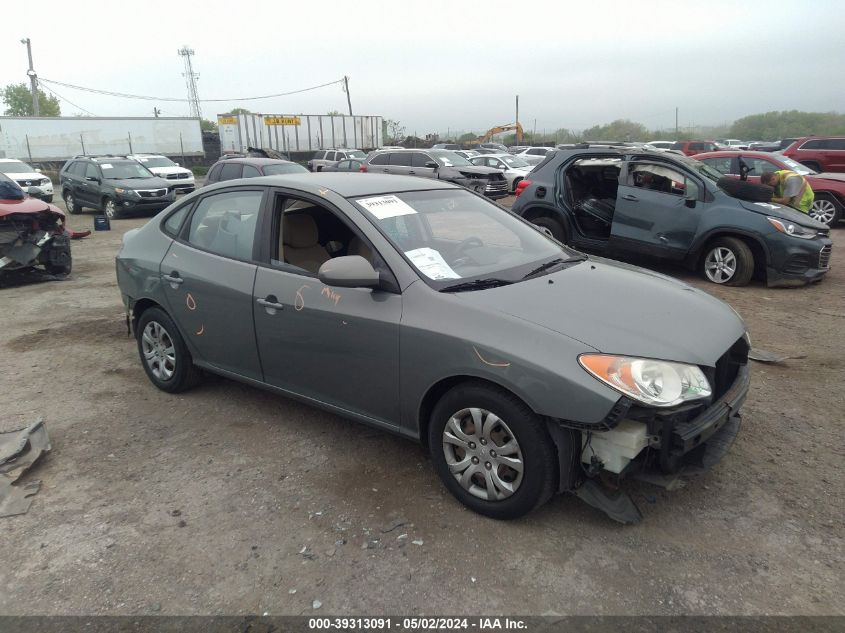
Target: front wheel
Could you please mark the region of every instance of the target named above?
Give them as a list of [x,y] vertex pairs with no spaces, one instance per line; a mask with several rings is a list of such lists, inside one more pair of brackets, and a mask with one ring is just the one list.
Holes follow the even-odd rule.
[[119,208],[113,199],[109,198],[105,198],[103,202],[103,209],[104,213],[109,220],[113,220],[117,219],[121,217],[121,213]]
[[722,285],[743,286],[748,284],[754,272],[754,259],[753,254],[747,244],[739,238],[729,237],[723,237],[715,240],[709,244],[705,251],[702,267],[703,275],[711,282]]
[[136,333],[139,354],[144,369],[152,383],[161,390],[172,393],[181,392],[195,385],[199,377],[199,371],[193,364],[192,358],[182,337],[172,319],[160,308],[155,307],[144,311],[138,322]]
[[811,208],[807,214],[814,219],[825,224],[830,227],[836,225],[841,218],[842,212],[842,207],[837,201],[825,194],[821,193],[816,195]]
[[524,403],[508,392],[480,382],[460,384],[443,396],[434,409],[429,426],[429,444],[435,469],[447,489],[462,503],[476,512],[496,519],[511,519],[524,515],[546,502],[555,491],[557,482],[557,460],[553,442],[540,419]]

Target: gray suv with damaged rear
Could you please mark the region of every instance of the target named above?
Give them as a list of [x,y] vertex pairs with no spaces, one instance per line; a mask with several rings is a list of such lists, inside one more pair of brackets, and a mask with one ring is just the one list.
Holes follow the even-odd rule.
[[513,518],[532,511],[557,492],[573,493],[623,523],[637,521],[641,515],[629,496],[608,492],[600,482],[638,476],[671,487],[676,478],[704,471],[724,456],[739,431],[739,411],[749,387],[748,340],[743,322],[729,306],[703,292],[668,277],[573,251],[480,195],[444,181],[397,176],[322,173],[263,177],[211,185],[185,197],[142,227],[126,233],[116,263],[118,283],[137,342],[140,360],[152,384],[166,392],[179,392],[195,384],[202,369],[304,401],[343,416],[423,443],[430,451],[434,468],[450,492],[470,509],[495,518]]

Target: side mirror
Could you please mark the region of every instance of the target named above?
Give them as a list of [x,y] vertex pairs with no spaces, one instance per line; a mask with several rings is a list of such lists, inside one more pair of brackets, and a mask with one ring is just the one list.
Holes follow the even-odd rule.
[[335,257],[322,264],[318,271],[318,277],[321,282],[328,286],[352,288],[361,287],[377,288],[380,284],[380,278],[379,274],[366,259],[358,255]]
[[28,195],[35,198],[41,198],[46,195],[43,189],[39,187],[35,186],[29,186],[27,190]]
[[435,161],[427,161],[424,165],[424,167],[429,168],[437,169],[439,164]]
[[100,181],[99,177],[89,176],[85,178],[88,181],[95,182],[99,183]]
[[697,197],[692,195],[685,197],[685,206],[689,208],[695,208],[696,206],[697,201]]
[[176,162],[175,165],[177,166],[181,166],[179,162]]

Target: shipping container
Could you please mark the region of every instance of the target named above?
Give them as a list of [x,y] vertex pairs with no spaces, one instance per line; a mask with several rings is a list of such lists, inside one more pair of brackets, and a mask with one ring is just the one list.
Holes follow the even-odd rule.
[[258,114],[222,114],[217,117],[222,151],[244,152],[249,147],[268,148],[287,153],[312,151],[323,148],[351,148],[370,150],[379,147],[383,144],[382,128],[383,120],[381,116]]
[[153,153],[171,156],[204,156],[200,120],[196,118],[146,117],[112,118],[108,117],[0,117],[0,158],[15,158],[29,162],[48,161],[60,161],[79,154],[110,154]]

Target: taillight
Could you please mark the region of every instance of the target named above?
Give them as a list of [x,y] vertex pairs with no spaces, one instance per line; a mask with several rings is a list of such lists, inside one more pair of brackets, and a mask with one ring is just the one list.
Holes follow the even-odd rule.
[[531,180],[523,179],[517,185],[515,192],[515,197],[519,197],[523,193],[524,189],[534,183]]
[[367,171],[367,169],[366,165],[362,164],[359,168],[359,172],[364,173],[368,172]]

